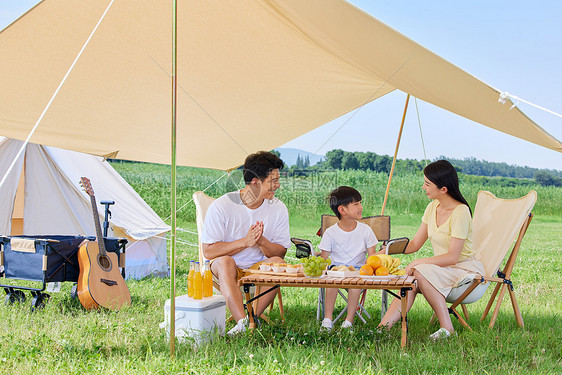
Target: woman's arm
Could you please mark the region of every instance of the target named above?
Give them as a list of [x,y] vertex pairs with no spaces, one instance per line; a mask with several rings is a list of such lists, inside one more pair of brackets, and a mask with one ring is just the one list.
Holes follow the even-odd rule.
[[437,256],[430,257],[417,259],[410,263],[405,269],[406,273],[408,274],[414,266],[421,264],[434,264],[443,267],[453,265],[457,263],[463,248],[465,240],[459,238],[451,237],[448,252],[444,254]]
[[421,248],[428,238],[428,229],[427,224],[422,222],[420,226],[413,239],[409,242],[407,247],[404,252],[404,254],[410,254],[416,252]]
[[[404,254],[410,254],[416,252],[421,248],[428,238],[427,224],[422,222],[418,230],[411,241],[410,240],[407,247],[404,251]],[[386,254],[386,245],[383,245],[379,251],[368,255]]]

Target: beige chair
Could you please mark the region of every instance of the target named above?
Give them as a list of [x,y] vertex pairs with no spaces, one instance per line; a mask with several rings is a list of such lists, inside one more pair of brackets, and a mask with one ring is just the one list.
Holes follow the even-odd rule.
[[[532,191],[522,198],[516,199],[501,199],[496,197],[488,191],[479,191],[473,218],[473,246],[477,251],[475,257],[484,264],[485,275],[469,275],[459,282],[459,286],[453,288],[446,298],[447,302],[452,303],[450,311],[465,327],[470,328],[467,322],[457,313],[456,309],[460,303],[466,319],[468,320],[468,312],[465,305],[475,302],[481,298],[491,283],[497,283],[481,318],[481,322],[485,319],[497,296],[497,302],[489,326],[493,327],[497,318],[502,300],[507,290],[509,294],[517,324],[521,327],[525,326],[516,300],[511,274],[519,251],[522,240],[533,216],[531,212],[536,202],[537,193]],[[501,272],[500,267],[509,250],[513,244],[512,250]]]
[[[216,199],[206,195],[204,192],[198,191],[193,193],[193,198],[196,208],[196,219],[198,235],[199,255],[199,260],[201,265],[206,260],[202,251],[201,234],[203,230],[203,226],[207,210],[211,204]],[[277,294],[282,322],[285,322],[282,300],[281,292],[278,288]],[[220,293],[220,287],[217,280],[213,277],[213,285],[217,293]],[[267,321],[270,321],[266,316],[262,314],[261,318]],[[272,309],[274,300],[269,307],[269,312]],[[257,307],[257,301],[255,301],[254,312]],[[251,294],[259,294],[259,288],[258,291]]]

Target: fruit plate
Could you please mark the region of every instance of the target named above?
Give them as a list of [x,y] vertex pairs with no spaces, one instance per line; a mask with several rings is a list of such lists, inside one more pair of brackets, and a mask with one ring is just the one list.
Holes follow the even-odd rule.
[[396,279],[402,278],[406,278],[408,276],[406,275],[401,276],[399,275],[393,275],[379,276],[362,275],[358,276],[360,277],[367,280],[371,280],[380,281]]
[[338,277],[342,278],[347,277],[356,277],[360,275],[359,271],[334,271],[330,270],[326,272],[327,276],[332,277]]

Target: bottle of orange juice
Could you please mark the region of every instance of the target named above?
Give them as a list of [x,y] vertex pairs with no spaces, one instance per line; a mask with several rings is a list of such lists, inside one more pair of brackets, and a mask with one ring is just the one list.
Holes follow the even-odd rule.
[[188,283],[188,297],[193,297],[194,293],[193,282],[193,278],[195,271],[195,261],[190,261],[190,265],[189,272],[187,277]]
[[213,288],[212,275],[210,267],[210,261],[206,260],[205,263],[203,278],[203,297],[211,297],[213,294]]
[[203,278],[201,273],[200,264],[199,262],[195,262],[195,272],[193,278],[193,283],[194,293],[193,298],[196,299],[202,299],[203,293]]

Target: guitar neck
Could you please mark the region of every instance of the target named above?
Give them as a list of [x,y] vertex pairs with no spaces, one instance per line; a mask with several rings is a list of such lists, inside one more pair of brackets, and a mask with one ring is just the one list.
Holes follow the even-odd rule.
[[100,223],[99,214],[97,209],[97,205],[95,197],[92,193],[90,196],[94,221],[96,231],[96,235],[100,254],[106,256],[105,242],[103,237],[101,228]]

